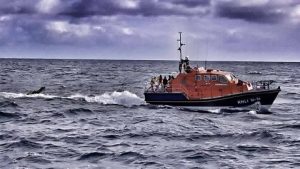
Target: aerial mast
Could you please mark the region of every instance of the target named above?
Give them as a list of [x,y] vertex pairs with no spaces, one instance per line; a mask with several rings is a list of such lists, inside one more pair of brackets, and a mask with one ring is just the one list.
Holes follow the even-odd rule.
[[182,41],[182,32],[179,32],[179,39],[176,41],[179,41],[179,48],[178,49],[180,53],[180,61],[182,61],[182,46],[186,44],[183,44]]
[[178,49],[180,53],[180,57],[179,68],[179,72],[181,73],[183,63],[182,54],[182,46],[186,45],[182,43],[182,32],[179,32],[179,39],[177,40],[179,43],[179,48]]

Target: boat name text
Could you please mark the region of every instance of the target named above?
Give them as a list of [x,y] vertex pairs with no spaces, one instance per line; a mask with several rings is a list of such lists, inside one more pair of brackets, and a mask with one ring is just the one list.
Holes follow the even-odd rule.
[[242,99],[237,101],[238,105],[252,103],[258,101],[262,100],[261,99],[260,97],[254,97],[256,98]]

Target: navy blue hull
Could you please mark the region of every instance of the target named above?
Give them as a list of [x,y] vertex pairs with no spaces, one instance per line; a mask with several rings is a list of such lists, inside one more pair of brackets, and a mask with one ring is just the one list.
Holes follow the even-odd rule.
[[225,106],[234,107],[242,107],[251,105],[259,101],[261,105],[272,105],[277,96],[280,91],[280,89],[274,89],[272,90],[265,90],[246,92],[247,93],[236,94],[220,97],[208,99],[190,100],[182,93],[151,93],[146,92],[144,93],[146,102],[152,104],[162,105],[183,106],[188,106],[219,107]]

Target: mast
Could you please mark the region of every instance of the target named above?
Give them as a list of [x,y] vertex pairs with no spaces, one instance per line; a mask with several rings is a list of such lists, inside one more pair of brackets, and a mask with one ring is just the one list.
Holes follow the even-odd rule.
[[180,53],[180,57],[179,68],[179,72],[181,73],[183,63],[182,54],[182,46],[186,45],[182,43],[182,32],[179,32],[179,39],[177,40],[179,43],[179,48],[178,49]]
[[182,41],[182,32],[179,32],[179,39],[176,41],[179,41],[179,48],[178,49],[180,53],[180,61],[182,61],[182,46],[186,44],[183,44]]

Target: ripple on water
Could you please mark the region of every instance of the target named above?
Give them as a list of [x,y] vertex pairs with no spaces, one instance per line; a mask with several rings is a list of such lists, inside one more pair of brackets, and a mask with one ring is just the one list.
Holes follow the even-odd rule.
[[0,117],[1,119],[10,118],[18,118],[21,116],[19,114],[15,113],[8,113],[0,111]]
[[268,153],[272,152],[276,150],[277,149],[273,147],[269,147],[264,145],[248,144],[241,144],[237,145],[237,147],[240,151],[241,150],[249,152],[254,152],[261,153],[265,154],[263,153]]
[[298,123],[294,123],[296,124],[288,124],[281,127],[283,128],[287,128],[296,129],[300,129],[300,124]]
[[24,138],[21,138],[19,141],[8,143],[6,145],[7,148],[19,148],[24,149],[22,148],[31,149],[39,149],[44,147],[40,144],[36,142],[31,141]]
[[25,161],[31,163],[38,164],[42,164],[44,165],[52,163],[50,162],[52,161],[47,159],[43,156],[34,154],[28,154],[27,156],[21,157],[16,158],[17,161]]
[[85,108],[72,108],[74,109],[69,109],[65,111],[65,114],[69,116],[73,116],[84,115],[89,115],[93,113],[93,111],[89,109]]
[[202,163],[207,161],[212,160],[212,156],[208,153],[201,151],[203,152],[196,152],[189,155],[185,157],[185,159],[190,160],[197,161],[195,162],[200,162]]
[[6,107],[4,108],[11,107],[16,107],[20,106],[16,103],[12,101],[2,101],[4,102],[0,102],[0,107]]
[[96,162],[111,155],[111,154],[106,153],[102,152],[89,152],[91,153],[86,153],[81,155],[78,159],[80,161],[85,161]]
[[127,152],[122,152],[119,154],[115,154],[115,155],[114,159],[118,161],[124,161],[126,163],[131,163],[137,160],[144,160],[148,158],[143,154],[137,152],[129,151],[125,151]]
[[21,118],[21,115],[18,113],[8,113],[0,111],[0,122],[6,122],[19,119]]

